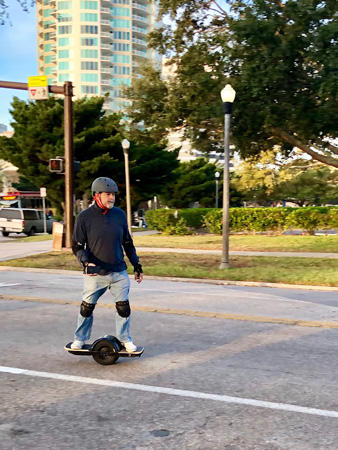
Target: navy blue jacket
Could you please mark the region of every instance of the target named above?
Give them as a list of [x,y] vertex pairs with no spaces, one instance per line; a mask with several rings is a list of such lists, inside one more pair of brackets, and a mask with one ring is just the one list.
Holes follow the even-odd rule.
[[132,266],[135,266],[139,261],[133,242],[128,229],[127,221],[125,212],[115,206],[104,214],[104,210],[95,203],[93,205],[79,214],[74,227],[73,239],[75,243],[80,244],[76,253],[77,260],[82,263],[89,262],[99,266],[106,271],[120,272],[126,269],[126,264],[124,260],[123,248]]

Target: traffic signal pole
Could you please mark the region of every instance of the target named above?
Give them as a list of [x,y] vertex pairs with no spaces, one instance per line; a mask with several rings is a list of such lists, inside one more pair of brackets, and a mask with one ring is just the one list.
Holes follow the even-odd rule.
[[[48,92],[54,94],[64,95],[64,135],[65,149],[64,153],[65,157],[65,208],[66,230],[66,240],[65,244],[67,248],[72,248],[72,237],[74,224],[73,207],[74,183],[73,184],[74,176],[73,172],[74,168],[73,159],[74,161],[73,152],[73,102],[72,104],[73,89],[72,82],[68,81],[62,86],[48,86]],[[28,90],[28,83],[14,82],[0,81],[0,88],[4,88],[24,90]]]
[[72,82],[68,81],[64,83],[64,127],[65,157],[65,184],[66,216],[66,248],[72,248],[72,237],[74,224],[73,203],[73,198],[74,190],[73,181],[74,177],[73,172],[74,168],[73,145],[73,128],[72,124],[73,110],[72,100],[73,92]]

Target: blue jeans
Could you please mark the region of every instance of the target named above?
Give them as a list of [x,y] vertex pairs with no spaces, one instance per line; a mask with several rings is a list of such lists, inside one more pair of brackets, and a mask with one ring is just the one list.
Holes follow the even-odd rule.
[[[109,289],[113,297],[115,302],[128,300],[130,281],[126,270],[122,272],[114,272],[105,276],[100,275],[94,276],[84,275],[84,282],[83,301],[92,304],[96,304],[99,298]],[[83,341],[90,339],[93,322],[93,314],[89,317],[84,317],[79,314],[77,328],[75,332],[75,339]],[[122,317],[116,312],[116,330],[117,338],[122,342],[126,342],[131,341],[130,332],[130,316],[126,318]]]

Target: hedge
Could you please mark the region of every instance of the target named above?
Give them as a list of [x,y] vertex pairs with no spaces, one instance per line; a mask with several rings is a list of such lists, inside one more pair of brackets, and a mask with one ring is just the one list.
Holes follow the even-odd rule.
[[[263,232],[267,231],[280,232],[286,229],[291,228],[306,230],[309,234],[313,234],[316,229],[338,228],[338,208],[334,207],[314,207],[292,208],[275,207],[273,208],[230,208],[229,228],[233,232]],[[165,233],[174,234],[185,234],[184,229],[187,228],[187,235],[193,229],[204,227],[211,233],[222,234],[222,209],[208,208],[193,208],[191,209],[167,209],[151,210],[146,212],[147,223],[149,227]]]

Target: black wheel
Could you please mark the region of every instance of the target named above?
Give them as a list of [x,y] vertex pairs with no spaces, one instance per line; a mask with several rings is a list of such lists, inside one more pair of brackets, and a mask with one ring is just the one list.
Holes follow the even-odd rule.
[[111,365],[115,363],[119,357],[118,352],[119,349],[117,343],[112,340],[104,339],[105,338],[97,340],[93,343],[92,347],[92,351],[97,352],[92,355],[94,359],[98,364],[103,365]]
[[9,236],[9,232],[3,231],[2,230],[2,234],[4,237],[8,237]]
[[27,236],[34,236],[36,231],[34,227],[30,228],[32,229],[27,233]]

